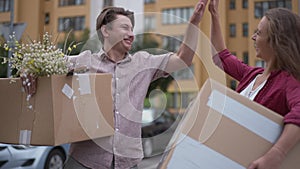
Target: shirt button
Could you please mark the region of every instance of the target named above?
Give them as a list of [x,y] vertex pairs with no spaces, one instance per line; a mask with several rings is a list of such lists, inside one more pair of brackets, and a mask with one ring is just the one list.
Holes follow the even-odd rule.
[[118,127],[117,129],[116,127],[116,131],[119,131]]
[[117,112],[116,110],[116,114],[119,114],[118,110]]
[[117,80],[119,80],[118,76],[116,79]]

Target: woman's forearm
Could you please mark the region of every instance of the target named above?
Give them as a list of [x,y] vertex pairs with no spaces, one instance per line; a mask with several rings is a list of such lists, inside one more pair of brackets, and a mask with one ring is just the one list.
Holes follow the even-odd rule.
[[300,127],[296,125],[292,124],[286,124],[284,127],[284,129],[280,137],[277,142],[276,142],[272,148],[273,149],[277,149],[277,150],[282,152],[284,155],[288,154],[289,151],[298,143],[299,143],[300,139]]
[[216,51],[217,52],[219,52],[227,48],[226,47],[223,37],[222,33],[221,28],[220,20],[218,15],[220,14],[216,13],[211,15],[211,40],[212,44]]

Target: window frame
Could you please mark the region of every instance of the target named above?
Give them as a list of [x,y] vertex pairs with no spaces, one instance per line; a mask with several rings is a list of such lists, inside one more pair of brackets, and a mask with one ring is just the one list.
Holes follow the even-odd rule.
[[60,7],[73,6],[85,5],[86,1],[84,0],[59,0],[58,6]]
[[280,7],[286,8],[292,10],[292,0],[274,0],[272,1],[265,1],[255,2],[254,5],[254,17],[258,19],[263,17],[265,12],[270,9]]
[[237,28],[235,23],[231,23],[230,25],[229,23],[229,36],[232,37],[236,37]]
[[11,8],[11,1],[9,0],[0,0],[0,13],[9,12],[10,12]]
[[75,31],[81,31],[85,29],[86,28],[85,25],[86,20],[85,16],[73,16],[71,17],[59,17],[58,20],[58,27],[57,31],[60,32],[65,32],[71,30],[69,29],[73,29]]
[[236,8],[236,0],[230,0],[229,3],[229,9],[231,10],[235,10]]

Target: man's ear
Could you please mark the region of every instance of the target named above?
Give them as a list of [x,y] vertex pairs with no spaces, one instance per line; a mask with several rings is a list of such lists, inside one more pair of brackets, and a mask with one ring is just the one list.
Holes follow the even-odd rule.
[[104,25],[100,28],[101,30],[101,34],[102,32],[103,37],[108,37],[109,35],[108,30],[107,32],[108,27],[105,25]]

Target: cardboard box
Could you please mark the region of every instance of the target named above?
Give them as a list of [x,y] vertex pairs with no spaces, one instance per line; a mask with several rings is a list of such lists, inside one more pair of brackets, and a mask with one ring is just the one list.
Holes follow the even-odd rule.
[[[209,79],[204,85],[196,98],[189,107],[186,114],[171,140],[169,144],[172,148],[165,151],[158,168],[183,169],[245,169],[253,161],[260,157],[271,148],[281,134],[283,122],[283,117],[260,105],[244,97],[232,90],[220,84],[213,80]],[[299,168],[300,150],[300,143],[288,154],[281,169],[292,169]]]
[[36,94],[28,100],[26,98],[27,95],[22,91],[20,79],[12,79],[16,82],[11,83],[11,79],[0,79],[0,105],[1,109],[0,128],[0,142],[5,143],[20,144],[43,145],[57,145],[113,135],[114,131],[113,112],[113,107],[111,91],[111,83],[112,75],[108,74],[83,74],[70,77],[63,75],[54,75],[50,77],[43,77],[38,79],[38,85]]

